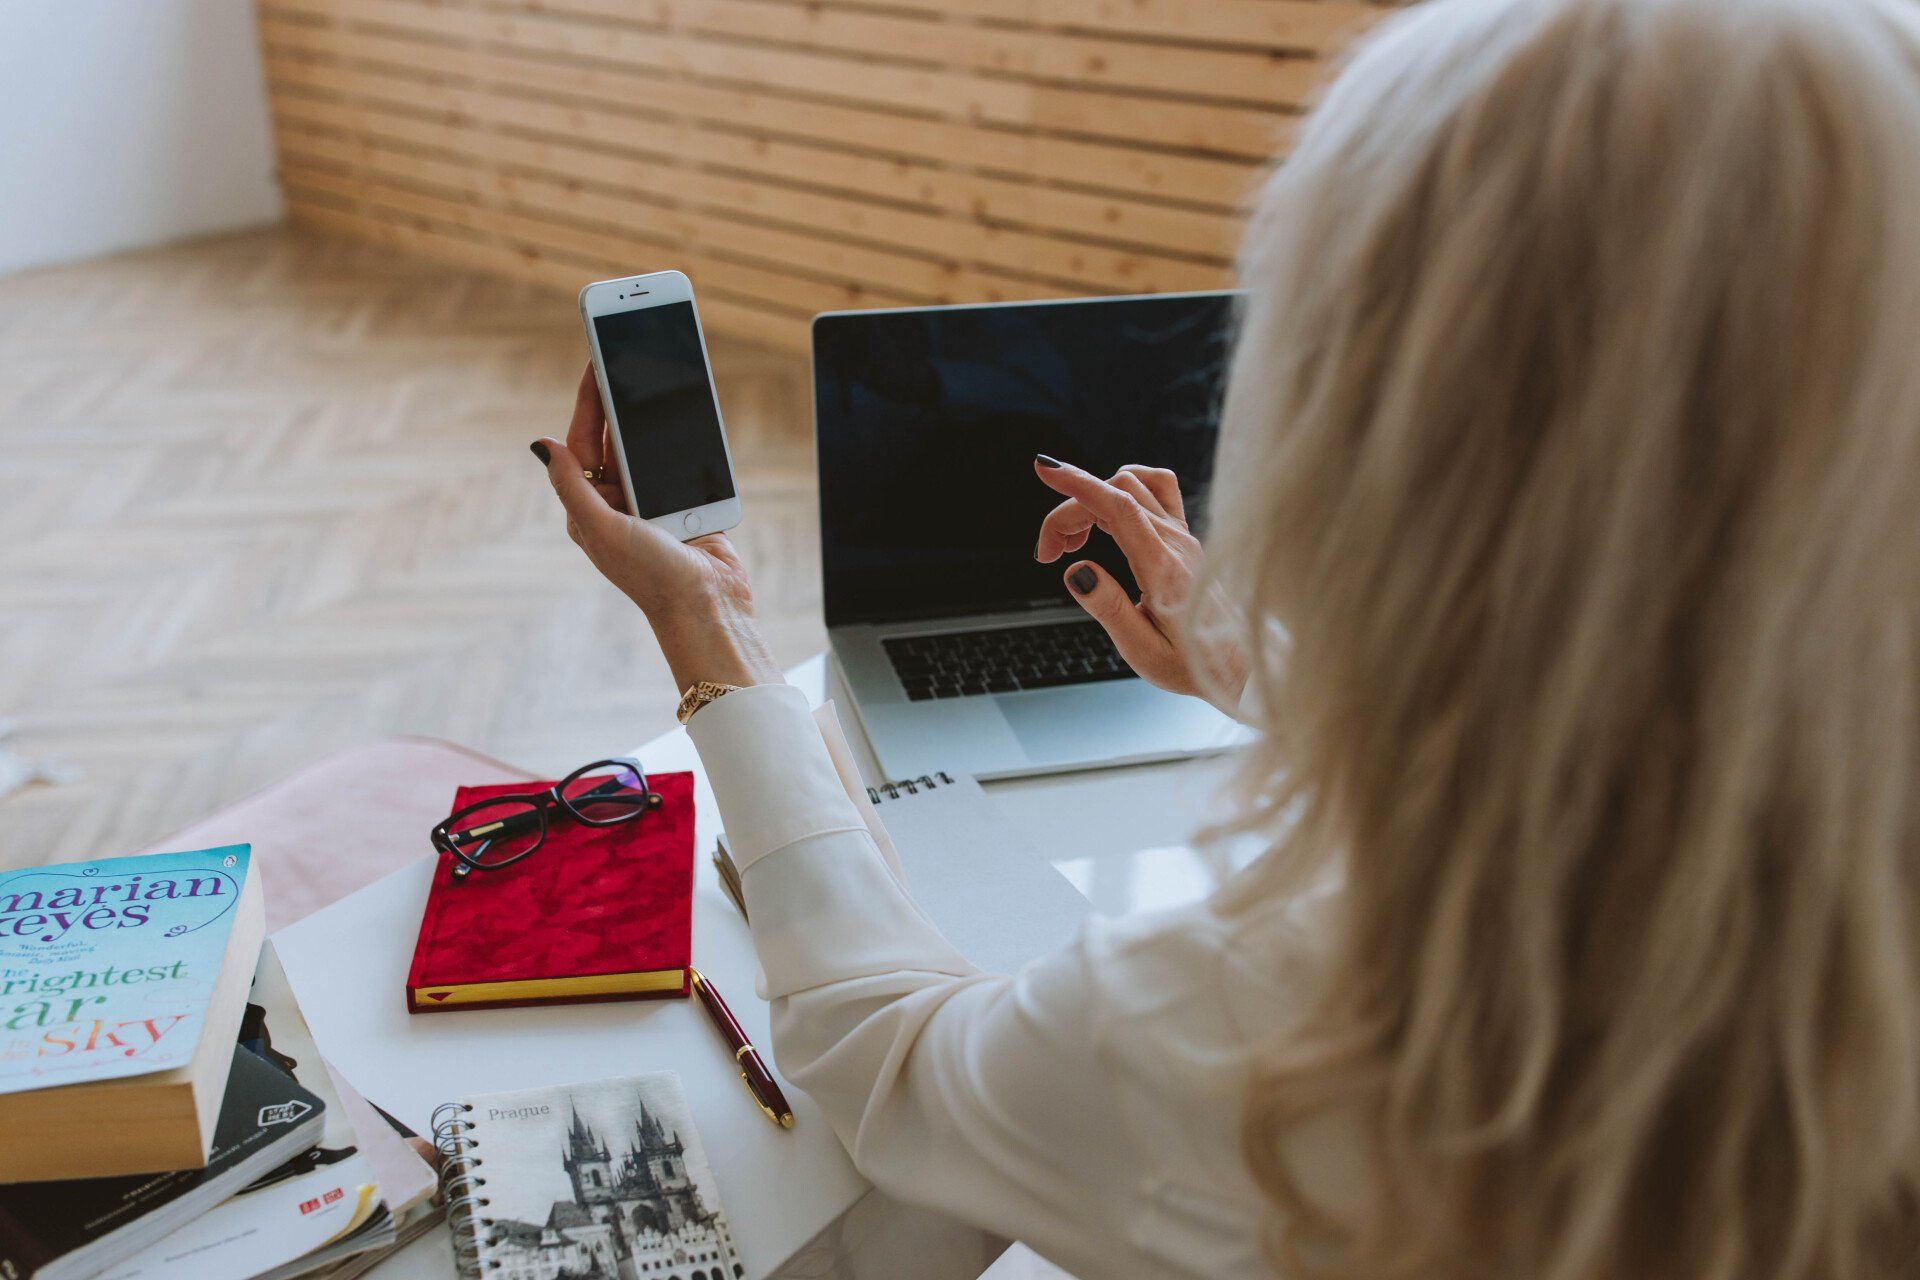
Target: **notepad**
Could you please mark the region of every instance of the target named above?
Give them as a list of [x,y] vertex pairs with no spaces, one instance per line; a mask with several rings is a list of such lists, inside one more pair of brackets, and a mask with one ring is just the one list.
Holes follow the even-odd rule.
[[894,844],[908,890],[945,937],[974,964],[989,972],[1012,972],[1034,959],[1072,943],[1092,905],[999,810],[971,775],[942,773],[875,788],[872,801]]
[[[861,781],[830,702],[815,714],[842,781],[889,863],[923,911],[959,951],[984,971],[1010,972],[1073,941],[1092,905],[999,810],[972,775],[945,772],[869,787]],[[745,915],[744,902],[723,834],[714,856],[723,884]]]
[[[460,877],[452,854],[442,849],[434,872],[406,985],[409,1012],[685,996],[691,945],[694,821],[692,774],[679,772],[653,775],[649,784],[662,798],[661,807],[634,822],[591,827],[562,817],[552,818],[545,844],[514,865]],[[529,783],[459,789],[452,808],[529,791]]]
[[735,1280],[744,1273],[716,1185],[677,1074],[656,1072],[625,1078],[464,1097],[434,1112],[435,1143],[441,1155],[442,1193],[461,1277],[621,1277]]

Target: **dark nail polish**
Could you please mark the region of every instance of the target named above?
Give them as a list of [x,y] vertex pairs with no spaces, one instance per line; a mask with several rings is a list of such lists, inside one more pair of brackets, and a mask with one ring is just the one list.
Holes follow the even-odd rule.
[[1086,596],[1097,586],[1097,576],[1091,567],[1082,565],[1068,575],[1067,580],[1069,586],[1077,595]]
[[529,447],[533,455],[544,465],[550,462],[550,450],[542,441],[535,441]]
[[1060,468],[1063,464],[1059,461],[1045,454],[1036,454],[1036,462],[1045,468],[1054,469]]

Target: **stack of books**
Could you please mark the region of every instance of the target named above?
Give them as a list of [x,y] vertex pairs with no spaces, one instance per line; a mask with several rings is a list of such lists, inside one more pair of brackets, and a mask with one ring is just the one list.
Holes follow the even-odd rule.
[[0,1180],[0,1278],[18,1280],[276,1280],[305,1275],[355,1276],[434,1222],[434,1173],[398,1125],[385,1118],[324,1063],[265,932],[263,889],[247,845],[64,864],[0,874]]

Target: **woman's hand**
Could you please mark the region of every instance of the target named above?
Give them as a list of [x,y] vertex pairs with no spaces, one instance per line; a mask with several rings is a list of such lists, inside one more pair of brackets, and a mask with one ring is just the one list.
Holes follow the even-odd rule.
[[1200,572],[1202,546],[1188,527],[1176,476],[1169,470],[1128,464],[1107,481],[1045,455],[1037,455],[1034,468],[1041,481],[1066,497],[1042,522],[1034,556],[1044,564],[1083,547],[1095,527],[1110,535],[1122,551],[1142,591],[1135,603],[1108,572],[1092,561],[1080,561],[1067,568],[1063,580],[1079,603],[1109,634],[1120,654],[1138,674],[1161,689],[1235,703],[1248,675],[1245,656],[1230,643],[1216,641],[1200,646],[1182,632],[1182,609]]
[[544,437],[532,445],[566,511],[568,532],[598,570],[640,607],[650,623],[677,682],[683,689],[702,680],[741,686],[782,680],[755,620],[747,573],[727,536],[715,533],[684,543],[650,522],[627,513],[623,485],[611,475],[596,485],[585,477],[586,468],[617,465],[591,364],[579,384],[566,444]]

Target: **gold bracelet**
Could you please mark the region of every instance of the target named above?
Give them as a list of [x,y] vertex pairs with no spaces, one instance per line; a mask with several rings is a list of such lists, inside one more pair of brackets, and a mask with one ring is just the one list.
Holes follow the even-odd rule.
[[706,681],[698,681],[685,691],[680,701],[676,712],[679,723],[685,725],[698,710],[725,694],[738,690],[743,686]]

